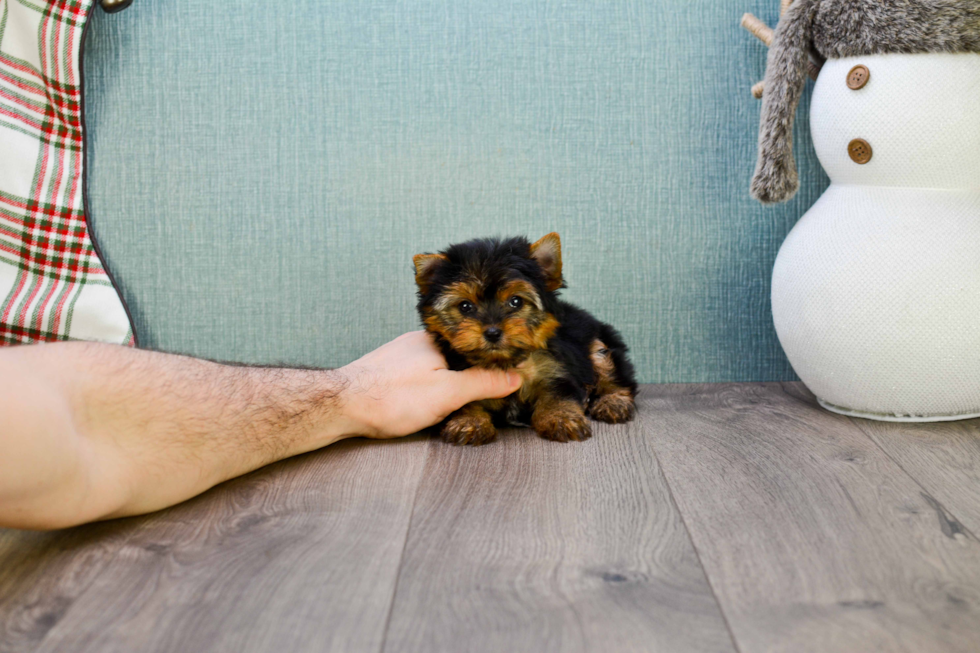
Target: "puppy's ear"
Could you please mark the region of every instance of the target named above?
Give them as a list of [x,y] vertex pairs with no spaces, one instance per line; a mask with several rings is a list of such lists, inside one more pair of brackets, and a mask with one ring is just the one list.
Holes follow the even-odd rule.
[[416,282],[420,290],[424,293],[427,289],[434,273],[441,263],[449,259],[443,254],[418,254],[413,257],[413,261],[416,273]]
[[562,275],[561,245],[558,233],[552,232],[531,245],[530,250],[531,258],[537,261],[545,275],[546,287],[547,291],[554,291],[565,286]]

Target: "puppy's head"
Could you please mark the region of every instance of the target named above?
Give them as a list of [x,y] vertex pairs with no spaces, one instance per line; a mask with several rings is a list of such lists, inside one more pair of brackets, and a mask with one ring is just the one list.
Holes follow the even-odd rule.
[[559,325],[553,314],[557,290],[563,286],[560,239],[557,233],[551,233],[532,244],[526,238],[480,239],[454,245],[438,254],[418,254],[413,259],[419,298],[418,310],[426,329],[475,366],[497,368],[514,367],[535,350],[545,348]]

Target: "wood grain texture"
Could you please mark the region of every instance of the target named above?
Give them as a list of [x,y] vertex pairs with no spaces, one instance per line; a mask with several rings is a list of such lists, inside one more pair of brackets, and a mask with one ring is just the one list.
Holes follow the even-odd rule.
[[112,560],[133,534],[133,529],[118,528],[115,524],[96,524],[60,532],[38,533],[0,529],[0,653],[35,650],[48,633],[78,601],[80,597]]
[[927,424],[906,424],[877,422],[852,418],[852,422],[872,439],[908,473],[917,480],[924,490],[951,511],[947,526],[952,531],[964,526],[975,536],[980,537],[980,420]]
[[635,422],[621,426],[596,425],[595,437],[583,444],[548,443],[527,430],[505,432],[499,442],[479,448],[461,448],[433,442],[414,513],[384,652],[499,651],[734,651],[732,641],[659,469],[649,438]]
[[453,447],[418,437],[385,444],[357,440],[263,469],[162,513],[46,534],[0,531],[0,653],[156,651],[427,651],[722,651],[730,653],[833,651],[975,652],[980,641],[980,543],[977,538],[977,423],[906,426],[859,422],[821,410],[800,384],[643,387],[638,420],[626,426],[597,425],[595,438],[583,444],[551,444],[526,431],[506,431],[499,442],[480,448]]
[[[849,417],[837,417],[849,421],[869,437],[911,476],[917,481],[937,507],[937,517],[946,531],[953,532],[967,528],[974,537],[980,537],[980,419],[933,423],[892,423]],[[786,385],[789,393],[814,406],[819,406],[815,397],[803,384]]]
[[664,471],[741,652],[774,651],[909,651],[976,651],[980,637],[980,543],[968,531],[946,528],[946,508],[923,489],[850,421],[812,406],[797,384],[666,386],[647,388],[640,413],[646,431],[652,435]]
[[[38,569],[37,573],[1,574],[2,632],[18,635],[0,646],[6,651],[62,651],[106,653],[116,651],[379,651],[413,503],[427,451],[426,440],[414,438],[386,444],[351,441],[264,469],[224,485],[175,508],[146,517],[101,525],[90,535],[68,535],[58,554],[35,553],[36,541],[59,536],[5,533],[2,568],[9,560]],[[29,584],[38,575],[46,582],[40,591]],[[35,607],[39,598],[47,608]]]

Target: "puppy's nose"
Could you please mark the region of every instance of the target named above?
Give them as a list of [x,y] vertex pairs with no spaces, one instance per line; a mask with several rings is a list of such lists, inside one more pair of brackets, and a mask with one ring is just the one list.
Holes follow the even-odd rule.
[[492,326],[485,329],[484,334],[486,340],[491,343],[496,343],[500,341],[502,334],[502,330],[498,327]]

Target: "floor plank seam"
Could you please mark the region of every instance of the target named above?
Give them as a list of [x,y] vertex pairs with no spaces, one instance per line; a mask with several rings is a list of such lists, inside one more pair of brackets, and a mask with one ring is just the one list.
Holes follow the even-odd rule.
[[[864,425],[865,419],[855,417],[835,414],[820,407],[820,411],[854,427],[858,433],[871,442],[874,448],[881,452],[887,459],[893,463],[920,489],[922,497],[929,503],[938,506],[937,511],[944,511],[945,515],[939,514],[941,521],[947,515],[955,520],[958,528],[968,537],[980,542],[976,534],[966,526],[960,518],[926,488],[919,479],[904,466],[899,459],[894,456],[884,447],[878,441]],[[791,396],[796,396],[791,393],[785,391],[787,383],[781,383],[784,392]],[[816,408],[818,404],[814,401],[808,403]]]
[[893,456],[877,442],[877,440],[869,434],[859,422],[859,418],[850,417],[846,417],[858,430],[862,435],[872,442],[872,444],[909,477],[922,492],[924,498],[927,498],[927,502],[935,502],[936,505],[947,514],[955,519],[959,527],[970,537],[977,541],[980,541],[976,534],[952,511],[943,503],[937,498],[911,473]]
[[721,602],[718,594],[704,565],[701,554],[695,541],[691,530],[687,524],[684,514],[675,498],[674,492],[661,461],[655,444],[651,442],[651,448],[662,478],[667,489],[669,499],[673,505],[683,526],[709,589],[715,601],[724,624],[731,640],[735,653],[742,653],[728,617]]
[[402,548],[399,558],[389,608],[386,616],[381,644],[378,651],[384,653],[387,645],[387,640],[394,610],[394,606],[401,575],[402,567],[404,563],[405,555],[415,519],[415,512],[419,495],[423,486],[424,472],[433,449],[436,443],[434,439],[430,439],[426,451],[425,459],[422,464],[422,468],[414,494]]

